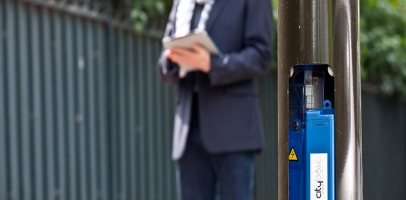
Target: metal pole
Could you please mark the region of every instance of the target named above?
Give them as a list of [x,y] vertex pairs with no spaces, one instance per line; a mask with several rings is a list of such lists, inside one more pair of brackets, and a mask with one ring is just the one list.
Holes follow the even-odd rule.
[[278,199],[283,200],[288,199],[288,123],[289,88],[288,84],[291,66],[309,64],[326,64],[333,68],[335,73],[335,84],[336,134],[336,182],[337,199],[362,199],[362,170],[361,119],[360,77],[359,62],[359,1],[345,0],[322,1],[310,0],[279,0],[278,15],[278,102]]
[[359,1],[347,0],[337,0],[333,6],[334,12],[333,22],[334,34],[333,65],[335,68],[335,82],[336,122],[336,193],[337,199],[363,199],[362,166],[362,142],[361,97],[360,68],[359,28]]

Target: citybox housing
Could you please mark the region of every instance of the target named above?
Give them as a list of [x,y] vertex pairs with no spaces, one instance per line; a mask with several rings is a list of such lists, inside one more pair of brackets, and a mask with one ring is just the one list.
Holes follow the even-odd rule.
[[289,167],[288,171],[289,177],[288,183],[289,197],[290,200],[335,200],[335,152],[334,119],[334,80],[328,65],[299,65],[292,67],[289,82],[289,131],[288,135],[289,139],[288,150]]

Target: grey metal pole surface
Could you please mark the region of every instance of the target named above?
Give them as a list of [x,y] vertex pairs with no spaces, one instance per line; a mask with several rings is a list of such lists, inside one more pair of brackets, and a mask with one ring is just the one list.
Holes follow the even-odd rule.
[[279,0],[278,13],[278,117],[278,199],[283,200],[288,199],[288,134],[289,80],[290,68],[295,65],[314,64],[325,64],[330,66],[334,69],[335,77],[336,141],[336,177],[337,183],[336,194],[337,199],[362,199],[361,120],[359,53],[359,1],[343,0],[327,1],[305,0]]
[[335,91],[336,113],[336,194],[337,199],[346,199],[350,200],[355,199],[363,199],[362,166],[362,141],[361,96],[360,67],[359,26],[359,1],[347,0],[337,0],[333,6],[334,12],[333,22],[334,32],[333,65],[335,69]]

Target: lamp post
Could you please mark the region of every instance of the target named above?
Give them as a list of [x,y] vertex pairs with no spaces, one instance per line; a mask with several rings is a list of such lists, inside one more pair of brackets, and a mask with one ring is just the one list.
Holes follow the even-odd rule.
[[361,86],[360,79],[359,19],[359,0],[337,0],[327,1],[305,0],[279,0],[278,7],[278,117],[278,200],[288,199],[288,136],[289,79],[291,67],[298,65],[317,64],[328,65],[334,72],[334,96],[336,119],[335,124],[336,154],[336,199],[363,199],[362,166]]

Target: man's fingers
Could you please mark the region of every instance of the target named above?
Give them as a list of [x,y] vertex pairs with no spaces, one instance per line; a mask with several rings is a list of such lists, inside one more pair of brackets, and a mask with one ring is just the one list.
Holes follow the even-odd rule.
[[177,62],[180,57],[185,56],[185,52],[178,48],[171,48],[173,49],[168,49],[165,51],[167,58],[171,59],[173,62]]
[[185,64],[193,68],[206,72],[210,69],[210,65],[208,68],[207,66],[207,62],[211,63],[210,62],[210,55],[208,51],[200,46],[196,44],[192,44],[191,49],[177,48],[173,48],[169,49],[167,56],[172,62]]
[[169,59],[173,62],[178,63],[182,63],[189,62],[188,59],[191,58],[183,55],[183,54],[171,51],[171,52],[168,56]]
[[174,58],[178,60],[179,59],[185,58],[185,59],[189,58],[193,58],[194,57],[196,53],[192,51],[180,48],[172,48],[174,49],[170,49],[169,58]]
[[180,48],[172,48],[171,51],[173,54],[177,54],[181,56],[190,56],[190,54],[194,53],[186,49]]
[[193,51],[199,54],[203,53],[201,52],[206,52],[206,50],[199,45],[195,44],[192,44],[191,47]]
[[200,46],[196,44],[192,44],[191,47],[193,51],[198,53],[201,52],[201,47]]

